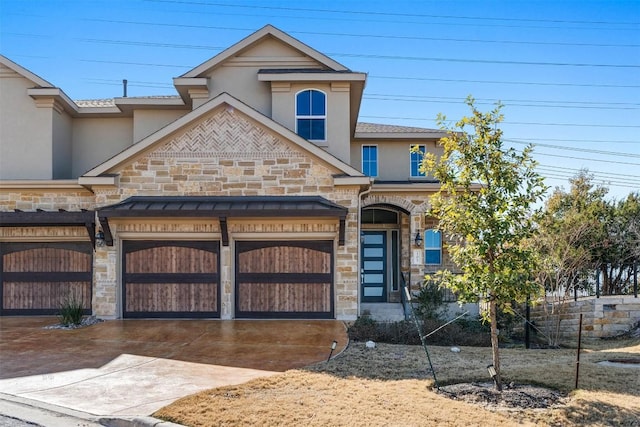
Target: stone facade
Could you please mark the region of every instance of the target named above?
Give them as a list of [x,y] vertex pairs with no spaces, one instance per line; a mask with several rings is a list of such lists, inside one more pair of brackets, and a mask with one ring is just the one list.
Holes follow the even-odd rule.
[[557,303],[549,302],[535,306],[531,310],[531,321],[547,335],[554,332],[559,318],[559,338],[561,342],[572,342],[577,341],[579,325],[579,315],[583,315],[582,337],[587,339],[594,338],[612,337],[627,331],[640,322],[640,299],[629,296],[603,296],[599,298],[593,297],[581,298],[577,301],[572,300],[565,302],[564,307]]

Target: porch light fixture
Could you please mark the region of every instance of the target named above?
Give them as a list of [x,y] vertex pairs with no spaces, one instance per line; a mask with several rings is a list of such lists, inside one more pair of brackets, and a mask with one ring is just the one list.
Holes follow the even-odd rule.
[[96,245],[98,247],[104,247],[105,245],[105,237],[104,233],[101,229],[96,233],[95,237]]
[[415,237],[414,242],[417,247],[420,247],[422,244],[423,239],[421,235],[421,232],[418,230]]
[[327,362],[329,362],[333,353],[337,346],[337,342],[338,341],[334,340],[331,345],[331,348],[329,356],[327,360]]

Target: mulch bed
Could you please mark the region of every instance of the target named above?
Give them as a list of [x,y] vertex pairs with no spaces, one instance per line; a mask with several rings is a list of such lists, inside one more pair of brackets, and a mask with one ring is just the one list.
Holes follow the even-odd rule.
[[505,410],[516,409],[545,409],[559,406],[565,404],[566,396],[558,391],[532,385],[508,384],[503,385],[503,392],[498,392],[492,383],[461,383],[440,387],[440,393],[452,399],[480,405],[489,409],[501,409]]

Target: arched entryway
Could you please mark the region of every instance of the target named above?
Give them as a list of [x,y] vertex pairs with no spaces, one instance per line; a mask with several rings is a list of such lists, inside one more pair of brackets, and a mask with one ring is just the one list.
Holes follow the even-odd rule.
[[360,303],[395,303],[401,301],[402,279],[403,263],[403,250],[407,245],[410,213],[401,207],[387,204],[377,204],[364,207],[361,212],[360,287]]

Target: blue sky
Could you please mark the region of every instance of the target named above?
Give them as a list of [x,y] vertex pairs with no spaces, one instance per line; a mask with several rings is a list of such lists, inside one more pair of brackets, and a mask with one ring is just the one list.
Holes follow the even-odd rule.
[[73,99],[111,98],[122,95],[121,79],[129,80],[129,96],[176,94],[170,81],[266,24],[272,24],[355,71],[369,73],[359,120],[363,121],[436,128],[435,117],[442,112],[453,122],[469,112],[463,101],[472,94],[481,110],[489,110],[497,100],[502,100],[505,119],[502,127],[507,145],[521,150],[527,142],[536,143],[535,156],[540,163],[539,172],[547,178],[547,185],[569,187],[566,179],[585,167],[610,188],[610,197],[619,199],[640,188],[640,1],[370,1],[129,0],[0,0],[0,53],[64,90]]

